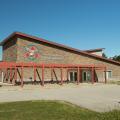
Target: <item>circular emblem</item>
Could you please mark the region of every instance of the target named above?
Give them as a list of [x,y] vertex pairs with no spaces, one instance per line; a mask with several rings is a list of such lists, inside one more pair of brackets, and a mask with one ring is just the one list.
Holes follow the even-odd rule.
[[30,60],[34,60],[40,57],[39,51],[37,47],[34,45],[29,45],[25,47],[25,52],[24,57],[29,59]]

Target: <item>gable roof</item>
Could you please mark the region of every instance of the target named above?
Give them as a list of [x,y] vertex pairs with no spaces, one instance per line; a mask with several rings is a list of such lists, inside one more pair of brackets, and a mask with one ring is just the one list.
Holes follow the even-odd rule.
[[18,37],[20,36],[26,38],[28,38],[38,41],[51,45],[53,45],[60,48],[63,48],[70,51],[77,52],[75,53],[79,54],[89,57],[99,60],[110,63],[120,66],[120,62],[115,61],[110,59],[104,58],[100,56],[96,56],[98,55],[88,53],[88,52],[77,49],[64,45],[54,42],[50,41],[44,39],[29,35],[24,33],[19,32],[15,32],[13,33],[1,42],[0,45],[2,46],[8,41],[15,36],[19,36]]

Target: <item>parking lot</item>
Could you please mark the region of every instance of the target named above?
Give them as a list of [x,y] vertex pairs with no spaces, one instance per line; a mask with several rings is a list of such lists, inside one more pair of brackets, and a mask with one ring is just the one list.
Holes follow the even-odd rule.
[[90,109],[96,111],[100,112],[109,111],[113,109],[120,109],[120,85],[110,84],[99,84],[101,83],[95,84],[91,84],[83,83],[78,85],[74,84],[65,84],[62,86],[55,84],[48,84],[43,87],[39,85],[26,85],[22,88],[19,86],[4,86],[0,87],[0,102],[23,101],[26,100],[63,100],[77,105],[82,107]]

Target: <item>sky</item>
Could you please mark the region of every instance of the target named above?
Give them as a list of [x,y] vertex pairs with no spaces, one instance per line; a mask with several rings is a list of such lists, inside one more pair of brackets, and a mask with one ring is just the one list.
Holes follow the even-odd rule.
[[[120,4],[120,0],[0,0],[0,41],[1,41],[13,32],[17,31],[25,33],[42,38],[66,45],[75,48],[82,50],[100,48],[105,48],[105,52],[108,57],[111,57],[115,55],[120,55]],[[0,50],[0,59],[2,59],[2,47]]]

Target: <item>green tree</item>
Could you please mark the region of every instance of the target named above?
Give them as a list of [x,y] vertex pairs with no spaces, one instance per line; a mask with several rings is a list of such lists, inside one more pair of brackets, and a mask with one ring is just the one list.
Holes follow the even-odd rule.
[[102,57],[107,58],[107,55],[104,53],[102,53]]
[[116,61],[120,62],[120,55],[115,55],[112,59]]

